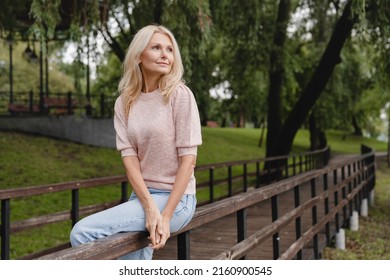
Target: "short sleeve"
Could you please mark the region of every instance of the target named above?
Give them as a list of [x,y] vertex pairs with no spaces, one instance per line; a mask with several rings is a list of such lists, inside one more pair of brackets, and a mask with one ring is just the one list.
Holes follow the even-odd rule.
[[176,142],[176,146],[178,150],[178,155],[181,156],[189,154],[197,155],[197,147],[202,144],[201,127],[199,113],[196,101],[191,91],[188,87],[184,85],[180,85],[176,90],[174,95],[173,106],[175,129]]
[[116,101],[115,103],[114,110],[115,111],[114,116],[114,126],[116,133],[116,144],[117,150],[121,152],[121,156],[123,157],[128,156],[132,156],[137,155],[137,153],[131,144],[129,138],[127,134],[127,124],[124,107],[122,99],[122,96],[119,96]]

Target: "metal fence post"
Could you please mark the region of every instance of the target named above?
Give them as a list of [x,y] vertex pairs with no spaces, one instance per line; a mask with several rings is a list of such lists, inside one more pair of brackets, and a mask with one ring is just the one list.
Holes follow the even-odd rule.
[[10,259],[10,199],[5,199],[1,201],[1,258],[2,260],[6,260]]
[[[280,238],[279,233],[275,233],[273,236],[273,256],[275,260],[279,258],[280,254]],[[278,196],[276,195],[271,198],[272,212],[272,222],[276,221],[278,218]]]
[[121,202],[123,203],[127,201],[128,199],[128,183],[129,182],[125,181],[121,183]]
[[[330,245],[331,241],[330,234],[330,225],[328,221],[325,226],[326,240],[326,244],[329,245]],[[323,188],[324,192],[327,192],[328,190],[328,175],[326,172],[323,176]],[[324,210],[326,216],[329,212],[329,197],[326,197],[324,200]]]
[[178,259],[181,260],[189,260],[190,258],[190,231],[186,231],[177,235],[177,241]]
[[[295,208],[299,207],[300,205],[300,186],[298,185],[294,187],[294,204]],[[301,216],[300,216],[295,219],[296,241],[297,240],[301,237]],[[297,259],[302,259],[302,250],[298,250],[300,251],[297,254]]]
[[[313,245],[314,255],[314,259],[319,259],[319,251],[318,234],[315,234],[313,238]],[[315,204],[312,208],[312,224],[313,226],[317,224],[317,207]],[[317,196],[316,191],[316,185],[315,178],[311,179],[311,197],[314,198]]]
[[209,170],[209,197],[210,197],[209,199],[210,203],[214,201],[214,170],[215,169],[211,168]]
[[79,189],[73,189],[72,192],[72,208],[71,212],[72,226],[74,226],[77,222],[79,219]]

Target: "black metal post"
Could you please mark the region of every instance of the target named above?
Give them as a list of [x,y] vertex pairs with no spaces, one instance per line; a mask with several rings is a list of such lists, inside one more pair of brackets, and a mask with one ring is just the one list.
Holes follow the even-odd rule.
[[33,113],[33,92],[34,91],[30,90],[29,95],[29,109],[30,113]]
[[[358,187],[361,184],[362,180],[362,175],[361,177],[362,171],[361,161],[359,161],[361,160],[357,161],[358,180]],[[357,196],[358,198],[359,212],[360,214],[360,207],[362,203],[362,191],[359,191]]]
[[86,88],[87,86],[86,91],[87,102],[86,109],[86,114],[87,116],[91,116],[92,114],[91,104],[90,89],[90,51],[89,36],[87,36],[87,66],[86,81],[87,79]]
[[247,166],[246,162],[243,166],[243,184],[244,190],[242,191],[246,192],[247,190]]
[[[346,204],[343,208],[343,224],[345,227],[347,219],[347,207]],[[346,199],[347,195],[346,190],[346,186],[343,182],[342,193],[342,198],[343,200]],[[342,166],[341,171],[341,181],[344,182],[345,178],[345,166]]]
[[7,41],[9,45],[9,78],[10,88],[9,103],[12,104],[13,104],[14,101],[13,96],[13,53],[13,39],[11,35],[7,38]]
[[[246,209],[241,209],[237,211],[237,242],[239,242],[243,241],[246,237],[247,228],[246,227],[246,216],[247,212]],[[244,260],[245,258],[245,256],[244,256],[240,259]]]
[[296,173],[296,158],[297,157],[293,156],[293,174],[295,177]]
[[[275,260],[279,258],[280,254],[280,240],[279,233],[275,233],[273,236],[273,256]],[[277,195],[276,195],[271,198],[272,212],[272,222],[276,221],[278,218],[278,199]]]
[[40,113],[43,114],[45,110],[44,106],[45,106],[44,98],[43,81],[43,51],[42,44],[40,44],[40,52],[39,61],[39,65],[40,79],[39,77],[40,84],[39,89],[40,87],[39,97],[39,101]]
[[[354,176],[353,183],[353,189],[355,189],[356,188],[358,183],[357,180],[356,175],[355,177],[356,171],[356,162],[354,162],[353,165],[353,172]],[[354,210],[358,211],[360,214],[360,210],[358,206],[358,198],[357,194],[354,198]]]
[[190,231],[186,231],[177,235],[177,247],[178,259],[181,260],[189,260],[190,258]]
[[[326,243],[328,245],[332,244],[331,243],[330,232],[330,226],[329,222],[325,225]],[[324,192],[327,192],[328,190],[328,175],[326,172],[323,176],[323,188]],[[326,216],[329,212],[329,194],[324,200],[324,208],[325,214]]]
[[[294,187],[294,204],[295,208],[299,207],[300,205],[300,186],[298,185]],[[297,240],[301,237],[301,218],[300,216],[295,219],[296,241]],[[302,254],[302,250],[299,250],[298,254],[297,252],[297,259],[301,259],[300,260],[303,258]]]
[[45,49],[45,56],[44,61],[45,59],[45,93],[46,97],[49,97],[49,71],[48,54],[48,42],[47,38],[44,39]]
[[210,203],[214,201],[214,170],[215,169],[211,168],[209,170],[209,194],[210,198],[209,199]]
[[121,184],[121,202],[123,203],[127,201],[128,201],[128,183],[127,181],[123,181]]
[[230,198],[233,194],[232,185],[232,166],[228,166],[228,195]]
[[300,155],[299,158],[299,173],[302,173],[302,155]]
[[[351,216],[353,212],[353,203],[351,199],[348,204],[349,204],[349,216]],[[348,186],[348,193],[350,194],[352,191],[352,181],[349,181]],[[351,172],[351,164],[348,164],[348,178],[350,178],[352,173]]]
[[[315,234],[313,238],[313,243],[314,259],[318,259],[320,258],[319,253],[319,247],[318,234]],[[314,227],[317,223],[317,207],[315,204],[312,209],[312,224]],[[312,198],[316,197],[316,185],[315,178],[314,178],[312,179],[311,180],[311,196]]]
[[[335,215],[335,221],[336,233],[338,233],[340,228],[339,217],[339,213],[338,211]],[[337,186],[337,181],[338,183],[337,176],[337,170],[336,168],[333,172],[333,180],[334,188],[338,187]],[[338,195],[338,191],[336,189],[334,192],[334,206],[337,207],[339,203]]]
[[71,115],[73,110],[72,107],[72,94],[73,93],[69,92],[67,94],[67,107],[68,115]]
[[1,258],[2,260],[6,260],[10,259],[10,201],[9,199],[5,199],[1,201]]
[[72,192],[72,208],[71,212],[72,226],[74,226],[77,222],[79,219],[79,189],[73,189]]

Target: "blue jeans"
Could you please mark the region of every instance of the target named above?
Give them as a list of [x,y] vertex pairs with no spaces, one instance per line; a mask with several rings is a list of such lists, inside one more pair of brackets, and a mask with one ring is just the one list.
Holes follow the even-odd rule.
[[[121,232],[146,231],[145,224],[145,216],[143,208],[134,191],[127,202],[121,204],[103,211],[88,216],[78,222],[73,228],[70,235],[70,242],[73,247]],[[192,218],[196,207],[196,195],[184,195],[175,210],[170,222],[170,228],[171,232],[176,232],[188,224]],[[153,189],[148,188],[151,195],[161,212],[164,208],[171,192],[168,191]],[[146,247],[121,257],[120,259],[151,260],[153,255],[153,248]]]

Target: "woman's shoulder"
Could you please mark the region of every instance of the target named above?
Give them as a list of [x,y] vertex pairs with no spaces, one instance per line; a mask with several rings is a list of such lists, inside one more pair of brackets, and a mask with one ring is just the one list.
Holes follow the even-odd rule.
[[171,100],[171,104],[174,108],[178,107],[181,108],[185,108],[192,107],[191,103],[192,104],[196,103],[194,94],[193,93],[189,87],[183,83],[180,83],[173,92]]
[[116,96],[114,108],[117,110],[119,109],[123,109],[124,107],[124,99],[123,94],[120,94]]
[[115,99],[115,103],[117,104],[118,103],[122,103],[123,101],[123,94],[120,94],[116,96]]
[[178,95],[185,95],[189,96],[193,95],[193,94],[190,88],[183,82],[182,82],[177,85],[175,90],[174,91],[174,96],[176,99]]

